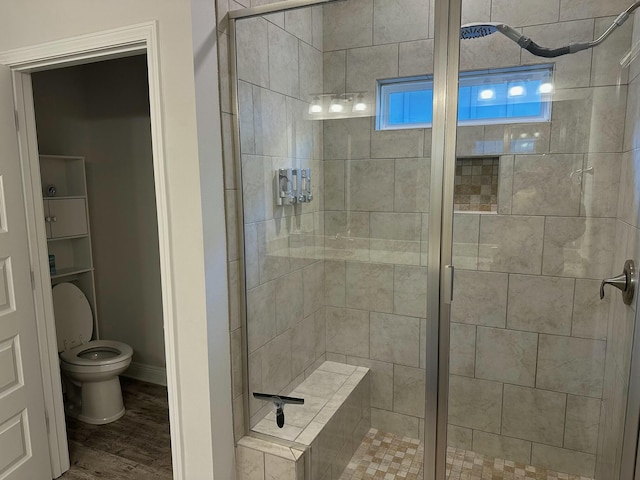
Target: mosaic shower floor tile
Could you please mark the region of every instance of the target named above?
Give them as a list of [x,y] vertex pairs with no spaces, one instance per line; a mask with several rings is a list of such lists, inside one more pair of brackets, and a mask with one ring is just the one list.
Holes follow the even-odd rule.
[[[343,473],[339,480],[396,480],[400,479],[419,480],[423,478],[424,445],[418,440],[406,437],[402,437],[371,428]],[[585,477],[555,472],[542,468],[490,457],[461,449],[447,448],[447,480],[593,480]]]

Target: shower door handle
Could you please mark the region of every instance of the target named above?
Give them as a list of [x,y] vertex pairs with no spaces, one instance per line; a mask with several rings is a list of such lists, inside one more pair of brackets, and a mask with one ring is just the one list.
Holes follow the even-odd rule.
[[605,295],[605,291],[604,289],[605,285],[610,285],[619,289],[622,293],[623,302],[627,305],[631,304],[634,297],[635,289],[637,281],[637,277],[633,260],[627,260],[625,263],[623,273],[617,276],[603,280],[600,287],[600,299],[603,299]]

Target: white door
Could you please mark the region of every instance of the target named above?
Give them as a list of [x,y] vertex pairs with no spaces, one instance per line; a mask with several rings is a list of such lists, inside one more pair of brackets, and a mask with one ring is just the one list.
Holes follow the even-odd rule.
[[48,480],[51,475],[39,355],[33,294],[31,285],[25,210],[14,114],[11,74],[7,67],[0,65],[0,480]]

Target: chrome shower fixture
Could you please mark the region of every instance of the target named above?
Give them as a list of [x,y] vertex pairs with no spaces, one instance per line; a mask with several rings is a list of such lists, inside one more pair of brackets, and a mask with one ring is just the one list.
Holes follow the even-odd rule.
[[595,47],[599,45],[609,37],[613,31],[625,23],[629,17],[640,5],[640,0],[638,0],[621,13],[618,16],[607,30],[598,39],[588,42],[572,43],[566,46],[555,48],[550,48],[542,47],[526,36],[521,34],[513,28],[508,25],[499,22],[471,23],[462,25],[460,33],[460,39],[470,39],[481,38],[499,32],[506,36],[518,44],[522,48],[537,56],[548,58],[552,58],[575,53]]

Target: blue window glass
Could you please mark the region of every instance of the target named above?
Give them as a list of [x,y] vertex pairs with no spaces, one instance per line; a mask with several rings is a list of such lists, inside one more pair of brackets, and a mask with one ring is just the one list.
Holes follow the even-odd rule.
[[[553,68],[549,65],[466,72],[460,74],[459,91],[458,124],[463,125],[539,122],[550,121],[553,84]],[[433,82],[431,77],[415,77],[411,78],[379,81],[377,129],[383,129],[430,127],[433,119]]]

